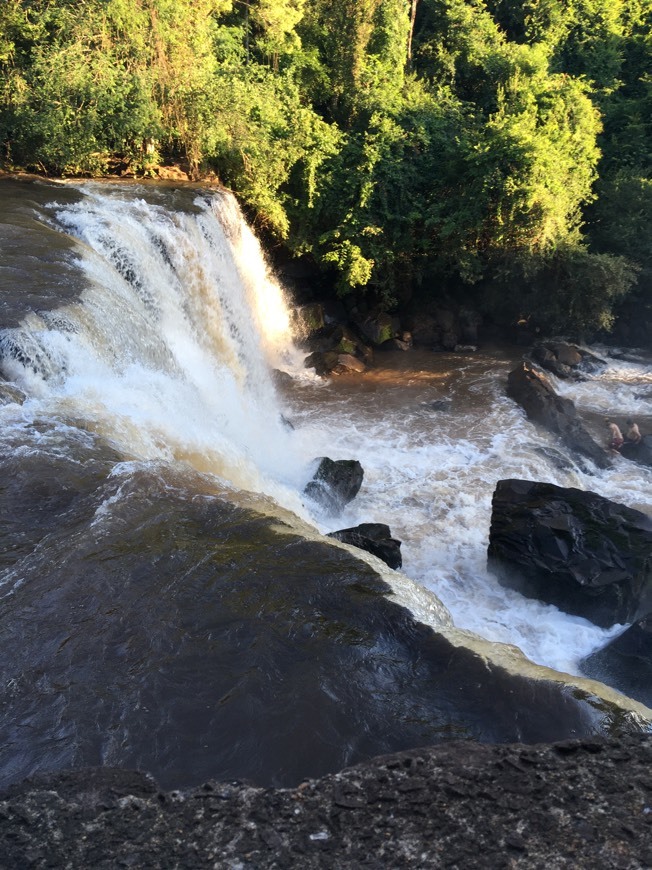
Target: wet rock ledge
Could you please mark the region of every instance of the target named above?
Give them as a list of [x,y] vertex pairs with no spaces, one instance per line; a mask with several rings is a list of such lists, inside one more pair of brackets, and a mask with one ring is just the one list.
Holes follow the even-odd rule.
[[614,740],[594,739],[546,745],[486,745],[469,742],[456,742],[385,756],[292,789],[264,789],[237,783],[209,783],[189,791],[164,793],[146,775],[108,768],[44,776],[13,786],[0,796],[0,865],[4,868],[180,868],[345,868],[445,867],[466,868],[643,868],[652,866],[652,736],[629,736]]

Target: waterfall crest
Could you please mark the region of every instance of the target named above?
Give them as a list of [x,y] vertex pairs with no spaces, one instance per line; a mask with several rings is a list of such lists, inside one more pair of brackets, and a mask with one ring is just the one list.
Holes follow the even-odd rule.
[[85,288],[78,301],[49,312],[32,312],[18,328],[6,330],[0,340],[3,373],[53,413],[77,420],[108,439],[127,458],[187,461],[200,470],[217,474],[235,486],[279,496],[276,485],[292,484],[301,472],[293,460],[270,369],[296,365],[297,352],[292,343],[289,312],[279,285],[274,281],[255,236],[247,226],[232,195],[227,192],[181,191],[172,211],[153,190],[86,183],[79,202],[52,205],[52,224],[76,241],[76,267],[83,273]]

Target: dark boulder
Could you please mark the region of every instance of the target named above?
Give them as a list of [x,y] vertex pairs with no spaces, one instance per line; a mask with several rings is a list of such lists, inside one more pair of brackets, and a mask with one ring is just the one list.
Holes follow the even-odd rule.
[[304,363],[306,368],[314,368],[317,375],[321,376],[325,376],[333,374],[360,373],[364,372],[367,368],[364,362],[358,358],[348,353],[339,353],[335,351],[328,351],[323,353],[317,352],[311,354],[306,358]]
[[314,367],[319,376],[349,372],[361,372],[366,370],[367,366],[373,364],[373,351],[354,331],[339,323],[326,326],[315,333],[304,342],[304,346],[313,352],[304,360],[306,368]]
[[648,466],[652,466],[652,435],[645,435],[639,443],[625,442],[622,446],[620,450],[621,455],[627,459]]
[[597,371],[607,365],[604,360],[587,350],[576,345],[561,341],[540,342],[532,348],[531,355],[534,361],[557,376],[564,379],[573,378],[577,379],[582,377],[581,372],[590,371]]
[[652,612],[652,520],[643,513],[613,502],[594,493],[542,483],[519,480],[503,480],[498,482],[493,498],[488,559],[488,565],[503,585],[605,627],[634,620]]
[[364,473],[362,466],[357,460],[340,460],[334,461],[329,458],[325,457],[317,460],[319,464],[312,479],[304,489],[304,493],[332,514],[337,514],[356,496],[362,484]]
[[398,338],[393,338],[383,343],[380,350],[397,350],[405,352],[412,349],[412,342],[411,337],[409,340],[405,340]]
[[418,318],[414,318],[410,321],[409,326],[413,341],[417,345],[431,347],[439,343],[441,336],[441,329],[435,317],[429,314],[421,313]]
[[569,365],[560,361],[550,349],[543,345],[535,345],[531,352],[532,359],[539,365],[556,375],[557,377],[565,379],[570,378],[572,374],[572,369]]
[[332,374],[362,373],[366,370],[367,366],[361,359],[349,353],[339,353],[337,356],[337,360],[336,364],[332,370]]
[[529,419],[540,424],[558,436],[568,448],[589,458],[600,468],[608,467],[612,462],[612,457],[592,437],[583,425],[571,400],[560,396],[555,392],[547,377],[524,361],[516,367],[508,376],[507,395],[523,407]]
[[339,541],[362,549],[376,556],[386,563],[390,568],[395,569],[402,568],[402,559],[400,551],[401,541],[392,538],[390,529],[388,525],[379,523],[364,523],[355,527],[344,529],[329,533],[328,537],[334,538]]
[[359,327],[364,337],[376,346],[382,345],[396,336],[399,330],[399,324],[389,315],[383,312],[371,314],[359,323]]
[[591,654],[581,664],[582,673],[607,684],[652,708],[652,617],[649,616],[637,622],[603,648]]

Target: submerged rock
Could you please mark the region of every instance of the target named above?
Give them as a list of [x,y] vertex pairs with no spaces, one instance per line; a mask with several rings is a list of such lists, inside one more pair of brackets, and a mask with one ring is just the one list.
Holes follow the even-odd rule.
[[652,519],[641,513],[591,492],[520,480],[501,480],[497,484],[492,503],[492,515],[488,553],[488,565],[503,585],[605,627],[618,623],[625,623],[652,612]]
[[559,396],[554,390],[547,377],[524,361],[516,367],[508,376],[507,395],[523,407],[529,419],[542,425],[558,436],[568,448],[590,459],[600,468],[610,467],[613,458],[593,439],[580,420],[573,402],[569,399]]
[[423,403],[423,406],[428,409],[434,411],[439,411],[448,412],[452,410],[453,404],[453,400],[449,397],[445,397]]
[[0,381],[0,405],[17,404],[23,405],[27,397],[24,392],[14,385],[7,382]]
[[328,536],[342,542],[362,549],[376,556],[385,562],[390,568],[395,569],[402,567],[402,559],[400,550],[401,542],[391,536],[391,531],[389,525],[378,523],[363,523],[355,527],[340,530],[329,533]]
[[582,661],[581,671],[588,676],[606,683],[649,707],[652,707],[652,617],[648,616],[632,625],[622,634],[613,640],[605,647],[593,653]]
[[622,446],[620,450],[621,455],[627,459],[638,463],[644,465],[652,467],[652,435],[644,435],[639,443],[625,442]]
[[364,472],[362,467],[358,460],[340,460],[334,461],[327,457],[317,460],[319,464],[312,479],[304,489],[304,493],[332,514],[338,514],[357,494],[362,484]]

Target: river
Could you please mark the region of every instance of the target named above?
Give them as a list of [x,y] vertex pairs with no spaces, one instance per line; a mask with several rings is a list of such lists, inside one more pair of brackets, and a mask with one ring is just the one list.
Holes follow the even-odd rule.
[[[59,184],[1,179],[0,188],[1,371],[0,446],[2,455],[3,545],[0,560],[5,631],[41,695],[33,699],[14,671],[6,677],[5,707],[11,711],[11,694],[24,692],[22,720],[11,724],[10,739],[25,747],[24,732],[41,722],[44,696],[62,711],[73,693],[89,691],[80,674],[61,684],[47,670],[53,654],[64,658],[74,636],[60,621],[64,594],[42,582],[45,576],[75,577],[77,582],[116,598],[112,626],[128,604],[120,601],[120,577],[143,578],[160,571],[168,594],[184,584],[184,546],[169,540],[170,528],[198,552],[212,532],[206,520],[233,527],[233,553],[221,550],[221,564],[243,579],[241,520],[211,506],[215,493],[237,506],[273,514],[278,510],[317,533],[371,521],[387,523],[403,544],[403,575],[391,581],[396,599],[425,619],[451,621],[487,640],[517,646],[532,662],[576,676],[582,658],[625,627],[605,630],[502,588],[485,567],[493,488],[500,478],[517,477],[588,489],[650,513],[652,471],[618,459],[609,470],[590,469],[563,455],[554,438],[531,424],[505,393],[506,374],[521,356],[518,348],[484,347],[472,354],[439,354],[422,350],[378,354],[376,368],[361,376],[322,380],[303,368],[303,355],[293,342],[288,302],[266,264],[257,241],[229,194],[173,185]],[[609,362],[603,372],[584,382],[556,383],[558,390],[574,400],[599,439],[604,439],[604,415],[635,416],[644,432],[652,429],[652,372],[644,353],[621,359],[601,347]],[[360,459],[365,471],[363,488],[341,517],[327,517],[302,494],[317,456]],[[107,744],[100,715],[93,726],[99,747],[75,755],[71,748],[92,740],[61,716],[61,733],[53,736],[50,710],[48,767],[96,757],[97,763],[122,763],[119,723]],[[183,632],[169,638],[159,625],[146,638],[162,663],[178,657],[174,672],[161,668],[155,680],[179,681],[178,663],[193,644]],[[131,672],[143,658],[126,629],[106,655],[129,657]],[[7,766],[17,775],[39,768],[38,751],[22,747],[14,765],[9,746]],[[80,585],[64,602],[82,625],[96,598],[79,594]],[[61,593],[61,601],[49,612],[51,647],[38,652],[43,606]],[[130,605],[146,623],[149,605],[136,595]],[[168,782],[192,781],[168,762]],[[292,377],[277,387],[271,370],[282,369]],[[157,717],[140,694],[128,702]],[[288,780],[316,769],[309,765],[294,769]],[[238,775],[240,768],[223,763],[219,771]],[[60,739],[65,746],[60,758],[50,744]],[[167,724],[156,719],[151,731],[159,735]],[[192,607],[210,607],[200,596]],[[193,681],[189,663],[182,679]]]

